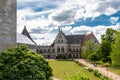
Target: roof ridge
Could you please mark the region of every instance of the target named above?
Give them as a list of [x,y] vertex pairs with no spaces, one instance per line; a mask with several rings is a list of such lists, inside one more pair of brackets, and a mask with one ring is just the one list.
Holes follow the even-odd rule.
[[32,42],[36,44],[36,43],[31,37],[28,31],[27,30],[26,26],[24,26],[24,28],[22,32],[22,34],[26,36],[30,39],[32,40]]

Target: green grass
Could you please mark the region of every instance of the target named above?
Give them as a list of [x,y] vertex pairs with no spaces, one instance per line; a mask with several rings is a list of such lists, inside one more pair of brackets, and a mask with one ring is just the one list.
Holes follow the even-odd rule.
[[117,74],[120,75],[120,67],[118,68],[113,67],[109,67],[108,70]]
[[53,70],[53,74],[54,76],[53,77],[61,79],[59,80],[64,80],[66,77],[70,77],[74,75],[79,73],[83,76],[91,78],[89,79],[91,80],[100,80],[98,78],[93,75],[93,73],[91,73],[84,69],[86,68],[79,65],[73,61],[64,61],[52,60],[48,60],[50,65],[51,66]]

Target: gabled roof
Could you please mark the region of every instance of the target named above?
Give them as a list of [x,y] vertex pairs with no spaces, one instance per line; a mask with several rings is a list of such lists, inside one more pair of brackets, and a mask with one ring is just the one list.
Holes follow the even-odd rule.
[[24,30],[23,28],[22,34],[26,36],[35,44],[36,44],[31,37],[28,32],[26,26],[24,26]]
[[17,43],[26,44],[36,45],[34,44],[36,43],[32,43],[34,42],[25,35],[18,33],[17,34]]
[[19,33],[17,33],[17,43],[27,44],[36,45],[36,44],[31,37],[28,32],[26,28],[26,26],[24,26],[24,28],[21,34]]
[[83,42],[85,35],[66,35],[67,41],[68,39],[68,44],[81,44]]
[[87,34],[84,39],[83,42],[83,44],[89,40],[92,35],[91,33],[89,34]]
[[93,36],[96,40],[98,43],[99,45],[99,42],[94,35],[92,31],[91,33],[86,35],[83,41],[83,45],[84,44]]

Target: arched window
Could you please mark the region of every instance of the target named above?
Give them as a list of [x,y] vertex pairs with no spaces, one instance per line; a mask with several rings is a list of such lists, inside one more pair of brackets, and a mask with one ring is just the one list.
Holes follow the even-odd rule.
[[69,48],[70,53],[71,52],[71,48]]
[[42,53],[43,52],[41,48],[40,53]]
[[60,43],[60,40],[58,40],[58,43]]
[[54,48],[52,51],[54,52]]
[[64,47],[63,48],[62,46],[61,51],[64,52]]
[[61,43],[63,43],[63,40],[61,40]]
[[58,52],[60,52],[60,48],[58,46],[57,51]]
[[37,51],[35,52],[40,53],[38,49],[35,50]]
[[45,48],[44,51],[45,52],[46,52]]
[[50,49],[48,49],[48,52],[50,52]]
[[76,52],[78,52],[78,49],[76,47]]

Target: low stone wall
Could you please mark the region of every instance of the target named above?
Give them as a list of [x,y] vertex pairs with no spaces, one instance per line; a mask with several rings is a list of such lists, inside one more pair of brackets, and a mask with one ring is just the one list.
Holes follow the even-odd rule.
[[10,48],[8,47],[16,46],[16,0],[0,0],[0,52],[3,50]]

